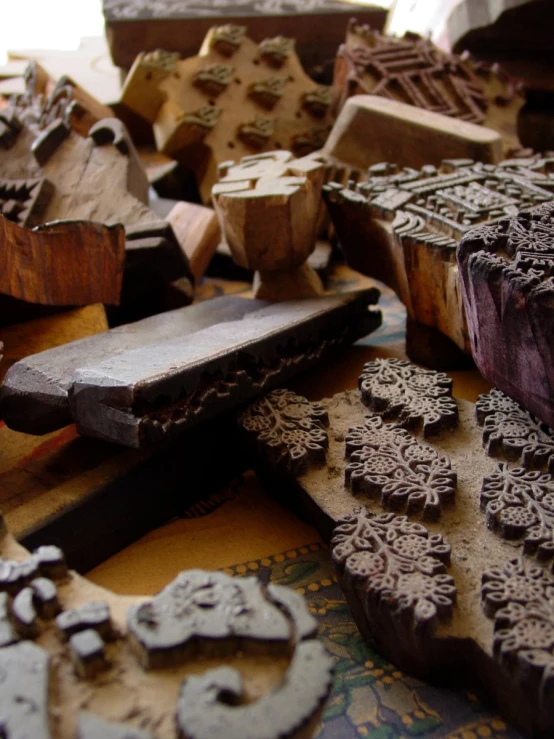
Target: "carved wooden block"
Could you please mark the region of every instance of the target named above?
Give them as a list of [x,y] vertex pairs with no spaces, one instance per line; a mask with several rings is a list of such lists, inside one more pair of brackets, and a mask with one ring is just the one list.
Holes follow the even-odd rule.
[[381,322],[381,312],[367,310],[378,299],[378,291],[372,289],[310,300],[290,301],[269,305],[238,320],[220,324],[195,332],[194,336],[154,343],[149,346],[121,352],[96,363],[85,362],[74,372],[69,390],[70,409],[80,433],[133,447],[143,447],[173,436],[238,405],[313,365],[338,347],[349,344],[374,330]]
[[554,646],[552,608],[554,544],[553,494],[554,433],[497,389],[479,398],[476,405],[451,398],[451,382],[441,373],[420,369],[405,361],[390,359],[369,363],[360,378],[360,392],[349,391],[314,404],[286,390],[273,391],[247,408],[238,419],[258,471],[278,499],[308,517],[328,541],[339,580],[361,632],[369,642],[402,669],[442,685],[463,685],[495,702],[502,713],[526,735],[547,739],[554,730],[553,694],[549,685]]
[[[125,272],[123,286],[123,300],[128,299],[134,292],[142,291],[144,281],[153,286],[188,274],[186,256],[182,254],[172,229],[148,208],[148,181],[133,145],[123,124],[115,118],[103,120],[92,126],[86,139],[70,129],[70,100],[65,96],[54,95],[44,98],[36,94],[36,88],[31,77],[26,94],[12,99],[10,107],[0,113],[0,175],[5,196],[1,195],[3,215],[24,225],[48,224],[53,221],[89,221],[106,226],[123,224],[126,233]],[[112,282],[122,276],[115,270]],[[102,256],[102,250],[97,247],[97,260]]]
[[473,62],[468,56],[444,52],[429,40],[409,31],[402,38],[386,36],[352,19],[349,23],[345,42],[339,47],[334,70],[334,104],[339,111],[350,96],[362,94],[377,95],[465,121],[486,126],[495,130],[503,136],[505,150],[519,147],[517,132],[517,117],[524,100],[515,83],[499,66]]
[[[345,255],[350,266],[367,275],[381,280],[393,288],[406,306],[409,318],[407,344],[408,353],[415,360],[441,368],[456,365],[464,360],[460,351],[470,354],[471,350],[456,259],[456,248],[458,240],[475,225],[493,222],[528,207],[552,200],[554,189],[553,160],[536,157],[507,160],[496,166],[464,161],[445,161],[439,169],[428,165],[419,171],[407,168],[400,170],[395,165],[381,164],[370,168],[367,182],[345,187],[330,185],[323,187],[323,194]],[[417,340],[422,326],[439,347],[433,351],[423,351]]]
[[[228,739],[289,739],[312,736],[332,685],[333,660],[316,637],[317,625],[300,595],[285,587],[271,584],[266,587],[254,577],[234,578],[219,572],[184,571],[158,595],[150,599],[118,596],[91,583],[65,567],[62,552],[58,547],[44,547],[50,557],[57,557],[61,565],[56,569],[43,566],[41,549],[30,555],[4,530],[1,543],[0,610],[0,632],[12,628],[11,637],[0,645],[0,704],[4,734],[14,738],[59,739],[135,739],[183,737],[206,739],[224,731]],[[55,617],[41,609],[39,594],[46,586],[56,594],[61,612]],[[22,624],[21,612],[35,623],[32,635]],[[159,671],[170,664],[174,669]]]
[[329,111],[331,102],[331,88],[317,85],[306,75],[295,52],[294,40],[283,36],[265,39],[259,45],[247,37],[247,27],[228,25],[211,28],[197,56],[179,61],[179,54],[159,51],[139,55],[129,73],[122,92],[122,103],[153,124],[158,149],[194,170],[203,202],[209,203],[212,186],[217,182],[217,165],[222,162],[276,149],[291,150],[295,156],[303,156],[322,147],[334,120]]
[[223,234],[235,261],[241,267],[258,270],[254,283],[255,296],[262,299],[277,300],[314,297],[323,293],[323,287],[315,272],[306,261],[315,247],[322,186],[324,181],[324,166],[313,158],[294,159],[291,152],[277,151],[243,158],[240,163],[226,162],[219,165],[220,183],[212,187],[212,199],[220,220]]
[[[299,56],[305,65],[311,66],[323,63],[334,56],[338,46],[344,38],[344,29],[352,11],[352,4],[343,0],[264,0],[260,3],[249,0],[204,0],[192,2],[188,0],[165,0],[154,5],[146,0],[104,0],[103,6],[107,35],[113,60],[117,66],[129,69],[139,53],[163,47],[189,57],[195,53],[213,23],[248,25],[253,38],[262,39],[271,35],[291,36],[295,38]],[[387,17],[387,9],[372,5],[355,7],[361,21],[381,30]]]
[[462,237],[458,250],[458,259],[472,351],[477,366],[488,380],[550,426],[554,426],[554,378],[552,350],[554,331],[554,317],[551,306],[553,291],[551,280],[554,264],[554,204],[547,203],[536,208],[521,210],[516,214],[471,230]]
[[197,284],[201,280],[221,239],[221,230],[218,219],[213,210],[193,203],[183,202],[177,202],[168,213],[167,220],[176,236],[188,260],[190,270]]

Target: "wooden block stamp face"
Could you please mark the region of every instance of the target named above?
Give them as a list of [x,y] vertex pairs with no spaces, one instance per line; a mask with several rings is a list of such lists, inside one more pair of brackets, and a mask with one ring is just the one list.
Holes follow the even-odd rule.
[[289,391],[275,391],[246,409],[239,419],[259,473],[279,500],[311,519],[330,543],[331,557],[356,622],[365,638],[399,667],[431,681],[468,686],[494,701],[502,713],[527,735],[547,738],[553,731],[549,669],[554,649],[551,601],[554,553],[554,518],[552,513],[554,433],[497,389],[479,398],[476,405],[453,399],[445,377],[399,360],[379,360],[366,366],[360,380],[360,392],[346,392],[313,404]]

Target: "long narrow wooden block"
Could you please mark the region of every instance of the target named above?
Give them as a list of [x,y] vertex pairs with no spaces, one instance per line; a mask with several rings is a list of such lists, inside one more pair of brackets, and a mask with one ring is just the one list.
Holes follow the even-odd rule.
[[104,361],[118,353],[180,338],[190,342],[194,333],[213,325],[238,320],[250,312],[263,308],[267,303],[234,297],[223,297],[155,316],[27,357],[10,368],[0,389],[0,415],[11,429],[27,433],[44,434],[71,423],[68,400],[68,391],[72,384],[74,372],[80,367]]
[[[394,289],[407,308],[408,315],[407,352],[412,359],[442,369],[462,364],[465,356],[472,353],[463,305],[456,253],[457,243],[473,226],[493,222],[516,212],[517,208],[534,206],[552,200],[554,189],[551,160],[538,157],[507,160],[496,166],[462,160],[444,162],[440,168],[428,165],[419,170],[383,164],[369,168],[367,182],[345,186],[331,184],[324,187],[323,194],[340,242],[350,266],[367,275],[381,280]],[[431,347],[418,344],[421,333],[430,337]]]
[[133,447],[142,447],[168,437],[232,408],[317,362],[332,349],[352,342],[377,328],[381,321],[381,313],[367,308],[378,300],[378,290],[368,290],[309,300],[287,301],[250,313],[241,320],[229,322],[196,332],[194,336],[158,343],[124,352],[96,364],[89,363],[76,370],[69,392],[71,413],[81,433]]
[[5,525],[0,546],[2,573],[0,584],[0,667],[3,677],[0,687],[0,704],[4,735],[14,738],[52,739],[173,739],[177,737],[208,739],[222,734],[228,739],[306,739],[313,735],[332,684],[334,661],[316,637],[317,625],[301,596],[292,589],[272,584],[265,586],[256,577],[234,578],[222,573],[199,570],[183,571],[154,598],[119,596],[93,584],[67,569],[63,551],[55,546],[41,546],[30,555],[6,532]]
[[475,405],[452,397],[452,381],[445,375],[398,360],[378,360],[363,367],[358,392],[349,391],[314,404],[288,390],[275,390],[248,407],[238,418],[255,466],[277,499],[309,518],[330,543],[331,557],[354,617],[366,640],[400,668],[441,685],[462,685],[496,703],[502,714],[529,737],[546,739],[554,733],[554,694],[552,690],[552,661],[554,657],[553,570],[554,548],[554,433],[497,389],[480,397]]
[[497,132],[476,124],[450,118],[445,115],[374,95],[356,95],[346,101],[323,148],[323,152],[349,165],[362,169],[384,161],[395,161],[400,166],[419,168],[427,164],[438,166],[443,159],[470,159],[492,164],[500,162],[503,156],[502,139]]
[[533,209],[519,211],[517,215],[469,231],[460,241],[458,259],[472,351],[478,368],[488,380],[550,426],[554,426],[554,325],[552,276],[554,272],[554,204],[548,203]]

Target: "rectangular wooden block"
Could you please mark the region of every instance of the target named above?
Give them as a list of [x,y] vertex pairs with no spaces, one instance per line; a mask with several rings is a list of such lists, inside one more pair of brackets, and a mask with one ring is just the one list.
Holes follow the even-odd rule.
[[221,238],[221,230],[216,213],[210,208],[187,202],[177,202],[167,215],[167,221],[172,227],[178,241],[187,258],[191,272],[197,282],[202,278],[211,259],[216,250]]
[[362,169],[384,161],[392,161],[403,167],[420,168],[427,164],[439,165],[443,159],[470,159],[491,164],[499,163],[503,156],[502,140],[499,134],[491,129],[374,95],[356,95],[346,101],[323,149],[324,153],[352,166]]

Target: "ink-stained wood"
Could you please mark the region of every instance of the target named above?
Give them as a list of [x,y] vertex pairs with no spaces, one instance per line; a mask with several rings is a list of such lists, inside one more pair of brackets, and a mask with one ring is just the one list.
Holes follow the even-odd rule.
[[168,213],[167,220],[174,232],[181,247],[187,258],[192,275],[197,283],[201,280],[221,239],[221,229],[217,216],[212,209],[192,203],[182,202],[177,202]]
[[384,35],[352,19],[348,26],[345,41],[338,50],[334,72],[334,104],[338,112],[350,96],[362,94],[371,94],[398,101],[432,112],[443,114],[460,120],[483,125],[502,135],[505,153],[520,146],[517,134],[517,118],[524,99],[516,84],[501,67],[472,61],[467,55],[460,56],[442,51],[433,42],[409,31],[401,38]]
[[[170,739],[176,736],[204,738],[215,736],[224,725],[228,739],[298,739],[312,736],[332,685],[334,661],[316,637],[317,625],[301,596],[291,589],[273,584],[266,587],[255,577],[233,578],[223,573],[198,570],[183,571],[154,598],[118,596],[95,585],[67,569],[63,551],[55,546],[40,546],[31,555],[4,530],[0,547],[3,576],[0,586],[2,592],[0,664],[4,678],[0,686],[0,703],[5,734],[15,738],[104,739]],[[159,673],[157,664],[174,668]],[[58,607],[49,608],[54,597]],[[34,625],[30,634],[27,623]]]
[[[118,67],[129,69],[139,53],[164,48],[188,56],[193,55],[199,47],[205,35],[214,23],[248,25],[253,38],[259,41],[269,36],[295,37],[299,55],[303,63],[309,67],[323,63],[334,56],[337,48],[343,39],[345,26],[353,10],[352,4],[343,0],[314,0],[295,2],[285,0],[254,2],[250,0],[213,0],[198,2],[183,0],[167,0],[154,5],[146,0],[104,0],[103,6],[107,35],[113,60]],[[354,9],[359,19],[375,28],[382,29],[387,15],[386,9],[370,5],[358,6]]]
[[341,162],[362,170],[384,161],[394,161],[401,167],[419,168],[428,164],[438,166],[443,159],[472,159],[489,164],[498,164],[503,156],[502,141],[500,135],[491,129],[461,120],[455,120],[441,114],[375,95],[355,95],[346,101],[323,148],[323,153],[335,158]]
[[173,436],[241,403],[313,365],[328,353],[369,333],[380,325],[381,313],[367,308],[378,300],[378,290],[374,289],[308,300],[290,301],[274,304],[248,314],[240,320],[213,326],[195,333],[193,339],[175,339],[123,352],[97,363],[87,363],[75,371],[69,391],[71,412],[80,433],[133,447],[143,447]]
[[48,224],[29,229],[0,216],[0,292],[21,300],[46,305],[70,306],[85,305],[96,303],[117,304],[120,298],[125,254],[125,234],[122,225],[107,226],[87,221],[73,221]]
[[235,297],[220,297],[191,306],[150,317],[141,321],[126,325],[29,356],[14,365],[9,371],[0,390],[0,413],[10,428],[27,433],[40,434],[52,431],[70,423],[72,419],[68,404],[68,391],[72,384],[75,371],[81,367],[102,362],[120,353],[182,338],[185,343],[191,343],[195,333],[211,326],[239,320],[249,313],[262,309],[267,303]]
[[520,210],[517,214],[471,230],[462,237],[458,250],[458,262],[472,351],[477,365],[484,377],[550,426],[554,426],[554,379],[552,350],[554,333],[554,317],[552,313],[552,277],[554,265],[554,204],[547,203],[532,209]]
[[286,390],[276,390],[250,405],[238,419],[257,471],[278,500],[308,518],[330,544],[330,554],[354,618],[367,641],[401,669],[438,684],[463,686],[495,704],[504,717],[529,737],[545,739],[554,731],[549,665],[552,657],[552,640],[541,637],[553,630],[550,595],[553,584],[554,522],[550,501],[554,484],[554,434],[497,389],[479,398],[476,405],[451,398],[452,384],[446,376],[399,360],[378,360],[363,367],[358,391],[349,391],[315,403]]
[[278,301],[290,299],[314,297],[323,293],[321,281],[307,261],[316,244],[319,211],[321,203],[321,190],[324,180],[324,166],[314,158],[306,157],[295,160],[291,152],[276,151],[243,158],[240,163],[226,162],[219,166],[220,182],[212,188],[212,199],[220,220],[222,231],[236,263],[242,267],[258,270],[254,281],[254,295],[259,298]]
[[[553,200],[552,160],[536,157],[507,160],[496,166],[462,160],[445,162],[438,169],[430,165],[418,170],[382,164],[370,168],[367,182],[345,187],[330,185],[324,187],[323,193],[342,248],[351,267],[392,287],[405,305],[410,318],[408,348],[414,360],[443,368],[458,366],[463,360],[460,351],[471,354],[470,340],[462,302],[462,295],[456,258],[456,247],[459,240],[472,226],[489,222],[516,212],[518,208],[525,208]],[[424,326],[424,341],[417,341],[418,323]],[[440,350],[433,349],[438,342]]]
[[212,185],[217,183],[217,166],[225,161],[276,149],[290,150],[298,157],[320,149],[325,142],[333,121],[330,111],[331,88],[317,85],[306,75],[296,54],[293,38],[278,36],[256,43],[246,35],[247,27],[229,25],[211,27],[197,56],[179,60],[178,54],[160,50],[139,54],[124,84],[121,101],[128,108],[152,123],[158,149],[195,172],[202,201],[209,204]]

